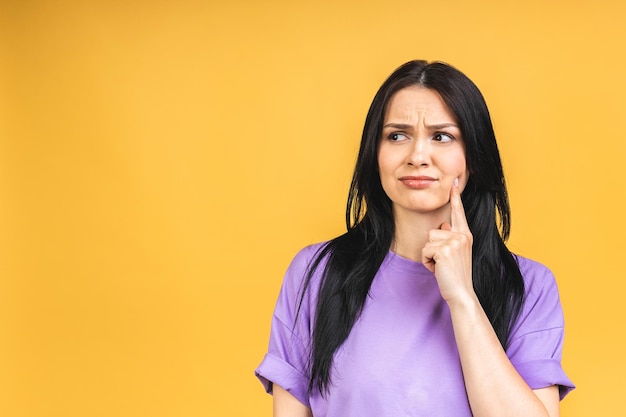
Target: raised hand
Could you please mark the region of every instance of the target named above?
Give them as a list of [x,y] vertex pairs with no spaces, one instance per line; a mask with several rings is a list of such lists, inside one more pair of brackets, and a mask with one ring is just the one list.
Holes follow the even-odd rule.
[[458,179],[455,180],[450,193],[451,222],[442,224],[439,229],[430,230],[428,236],[429,240],[422,251],[422,263],[435,274],[442,297],[449,303],[473,294],[472,275],[472,247],[473,237],[467,223],[458,185]]

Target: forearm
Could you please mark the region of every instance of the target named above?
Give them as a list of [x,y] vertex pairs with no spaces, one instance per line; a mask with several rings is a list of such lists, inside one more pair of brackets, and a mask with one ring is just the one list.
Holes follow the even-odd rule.
[[474,417],[506,416],[543,417],[558,417],[558,402],[555,410],[551,404],[552,415],[544,404],[522,378],[510,362],[477,298],[473,295],[449,304],[467,392]]
[[273,417],[313,417],[310,409],[301,403],[287,391],[277,384],[273,384]]

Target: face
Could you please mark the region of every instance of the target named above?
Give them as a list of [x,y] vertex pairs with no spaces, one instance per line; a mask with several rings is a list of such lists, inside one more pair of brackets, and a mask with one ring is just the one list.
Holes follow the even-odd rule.
[[398,91],[389,101],[384,118],[382,134],[378,150],[379,175],[384,190],[393,203],[395,214],[414,212],[422,214],[440,212],[448,207],[451,191],[455,178],[459,178],[459,185],[461,192],[467,181],[467,173],[463,139],[455,118],[436,91],[418,86],[411,86]]

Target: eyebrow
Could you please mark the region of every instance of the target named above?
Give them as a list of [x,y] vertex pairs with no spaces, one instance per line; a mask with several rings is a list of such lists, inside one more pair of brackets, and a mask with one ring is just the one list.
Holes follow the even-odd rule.
[[[440,124],[426,125],[426,128],[431,129],[435,129],[433,130],[447,128],[451,127],[459,129],[458,125],[454,123],[442,123]],[[388,128],[405,129],[409,129],[413,127],[414,126],[409,124],[393,123],[388,123],[383,126],[383,128]]]

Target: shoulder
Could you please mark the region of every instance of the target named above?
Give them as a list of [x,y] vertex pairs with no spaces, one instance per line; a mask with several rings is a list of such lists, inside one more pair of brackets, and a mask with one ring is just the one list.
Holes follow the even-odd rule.
[[295,269],[304,270],[308,269],[312,262],[314,262],[321,252],[326,247],[329,242],[320,242],[306,246],[298,251],[292,260],[289,266],[289,269]]
[[313,281],[325,267],[321,264],[325,261],[326,256],[320,258],[328,242],[321,242],[319,243],[311,244],[299,250],[293,258],[287,269],[285,277],[285,281],[295,281],[294,284],[301,284],[313,267],[314,274],[311,278]]
[[520,316],[518,325],[529,327],[526,331],[536,327],[563,327],[563,318],[558,289],[556,280],[551,270],[546,266],[539,262],[518,255],[514,255],[517,261],[524,280],[525,290],[524,300]]
[[323,259],[319,263],[316,268],[316,262],[326,246],[328,242],[321,242],[306,246],[297,252],[290,263],[286,271],[283,283],[283,290],[292,296],[294,296],[299,293],[312,267],[316,269],[311,277],[311,283],[318,280],[324,267],[321,263]]
[[537,261],[518,255],[513,255],[517,262],[525,284],[527,297],[528,295],[545,290],[557,291],[556,280],[551,270],[545,265]]
[[516,260],[523,275],[530,274],[551,274],[550,269],[545,265],[539,262],[523,256],[516,254],[513,255]]

